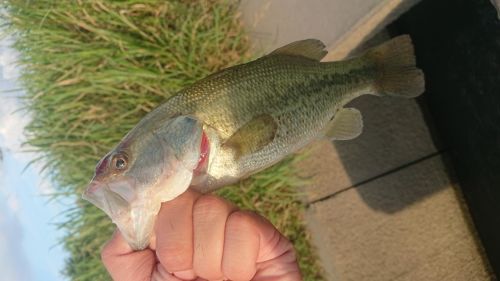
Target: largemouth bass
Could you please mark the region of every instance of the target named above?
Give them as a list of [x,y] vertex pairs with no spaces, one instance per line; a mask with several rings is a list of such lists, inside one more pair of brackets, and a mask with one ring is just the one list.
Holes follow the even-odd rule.
[[424,91],[423,73],[416,67],[412,44],[409,36],[400,36],[366,52],[361,56],[338,62],[319,62],[326,54],[325,46],[321,41],[312,39],[294,42],[252,62],[231,67],[211,75],[184,89],[148,114],[98,163],[94,176],[83,197],[104,211],[116,224],[133,249],[142,249],[148,246],[156,217],[162,202],[174,199],[190,187],[202,192],[208,192],[237,181],[272,165],[316,139],[348,140],[356,137],[361,133],[363,125],[361,113],[353,108],[344,108],[345,104],[355,98],[365,94],[409,98],[416,97]]

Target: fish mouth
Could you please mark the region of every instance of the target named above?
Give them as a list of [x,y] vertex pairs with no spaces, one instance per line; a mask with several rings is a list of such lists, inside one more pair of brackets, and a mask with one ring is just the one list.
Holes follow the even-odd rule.
[[126,196],[113,190],[108,184],[93,180],[88,186],[85,192],[83,193],[82,198],[88,201],[94,205],[102,210],[111,217],[115,217],[121,214],[125,210],[129,208],[130,202]]
[[152,204],[146,200],[140,200],[132,193],[133,189],[132,183],[126,180],[108,183],[93,180],[88,186],[86,190],[82,195],[82,198],[88,201],[106,213],[116,225],[125,239],[133,250],[141,250],[145,248],[149,245],[150,234],[154,225],[155,218],[159,208],[152,207],[157,204]]
[[182,160],[178,160],[174,157],[170,157],[167,167],[163,168],[162,174],[156,178],[154,183],[146,185],[133,176],[118,176],[110,178],[106,178],[94,177],[88,186],[82,197],[106,213],[116,225],[127,242],[133,250],[141,250],[147,248],[154,231],[154,226],[157,215],[161,207],[162,203],[172,200],[187,190],[193,178],[193,169],[199,164],[204,165],[208,152],[208,143],[206,143],[206,152],[203,157],[186,157],[192,163],[191,167],[187,167]]

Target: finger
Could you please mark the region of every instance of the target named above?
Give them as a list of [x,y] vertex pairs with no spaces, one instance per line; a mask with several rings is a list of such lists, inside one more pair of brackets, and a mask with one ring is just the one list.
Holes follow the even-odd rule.
[[239,211],[231,214],[227,220],[225,232],[224,253],[222,261],[222,269],[226,278],[233,280],[251,280],[256,272],[256,265],[259,249],[259,232],[253,215],[248,212],[243,211]]
[[220,280],[224,278],[221,266],[223,252],[225,227],[226,221],[231,212],[235,211],[236,207],[220,198],[212,195],[207,195],[199,198],[196,202],[193,208],[194,245],[193,268],[197,276],[210,280]]
[[157,218],[155,227],[156,241],[155,246],[158,259],[168,272],[184,271],[192,269],[193,247],[193,224],[192,211],[194,202],[200,195],[199,193],[189,190],[170,202],[163,203]]
[[152,250],[148,249],[140,251],[133,251],[118,230],[117,230],[110,241],[106,244],[101,252],[101,258],[103,263],[114,281],[139,280],[148,280],[150,279],[156,263],[154,252]]
[[253,214],[259,231],[260,243],[259,248],[259,252],[257,260],[257,271],[254,277],[255,280],[302,280],[302,278],[296,258],[295,251],[291,242],[286,239],[271,223],[262,217],[256,214]]
[[173,276],[174,275],[179,278],[183,280],[193,280],[197,277],[195,273],[192,269],[188,269],[190,270],[180,271],[173,272]]
[[292,244],[268,221],[254,213],[239,211],[230,215],[226,224],[224,254],[222,263],[223,271],[226,277],[233,280],[302,280]]
[[180,279],[168,272],[166,270],[161,264],[162,263],[157,263],[157,265],[156,269],[153,273],[151,277],[151,281],[179,281],[188,280],[186,279]]

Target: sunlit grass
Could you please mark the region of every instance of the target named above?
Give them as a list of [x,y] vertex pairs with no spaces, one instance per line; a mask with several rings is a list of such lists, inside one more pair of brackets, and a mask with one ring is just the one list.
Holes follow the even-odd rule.
[[[74,207],[67,210],[59,226],[66,234],[62,242],[70,254],[63,273],[73,280],[109,280],[99,258],[100,248],[110,236],[114,227],[104,213],[79,198],[80,194],[92,175],[95,164],[109,149],[149,111],[183,87],[219,69],[249,60],[247,43],[236,14],[234,1],[97,1],[7,0],[0,3],[6,12],[1,16],[7,34],[13,35],[22,67],[21,83],[26,92],[25,109],[31,112],[33,119],[26,129],[28,136],[28,143],[42,155],[45,171],[58,186],[53,198],[70,197],[74,202]],[[296,188],[299,183],[290,164],[291,160],[287,160],[235,186],[223,189],[219,193],[246,209],[254,209],[268,218],[294,242],[306,280],[319,280],[318,265],[309,245],[302,219],[303,204],[299,200]]]

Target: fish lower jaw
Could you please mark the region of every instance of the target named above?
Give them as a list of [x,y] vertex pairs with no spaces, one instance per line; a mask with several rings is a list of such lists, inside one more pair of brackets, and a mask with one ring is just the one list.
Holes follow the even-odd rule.
[[128,214],[120,216],[113,220],[129,245],[134,250],[142,250],[148,247],[153,230],[157,214],[161,206],[161,202],[156,202],[146,207],[142,203],[140,207],[133,207]]

